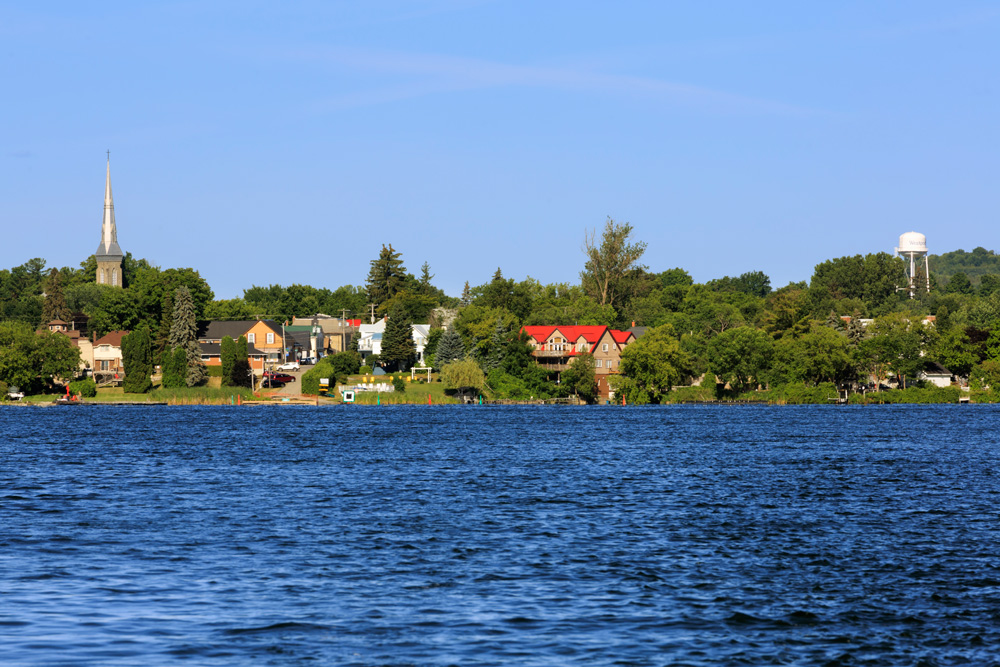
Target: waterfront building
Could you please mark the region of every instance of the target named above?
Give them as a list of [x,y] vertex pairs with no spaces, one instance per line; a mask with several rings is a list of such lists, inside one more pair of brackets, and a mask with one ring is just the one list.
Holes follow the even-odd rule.
[[543,325],[522,327],[522,331],[528,335],[528,342],[532,349],[532,355],[541,367],[551,372],[560,373],[568,369],[573,358],[582,353],[589,353],[594,356],[595,372],[599,395],[606,398],[611,396],[611,389],[608,381],[608,377],[619,372],[622,350],[636,338],[633,332],[614,330],[602,325],[587,326],[581,325]]

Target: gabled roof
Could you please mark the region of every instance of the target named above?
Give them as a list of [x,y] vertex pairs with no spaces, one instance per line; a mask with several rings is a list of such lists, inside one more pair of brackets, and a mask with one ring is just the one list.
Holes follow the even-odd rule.
[[532,325],[522,327],[522,331],[540,343],[547,340],[557,331],[570,342],[575,344],[582,338],[589,344],[591,353],[606,333],[610,333],[616,344],[620,345],[628,341],[633,336],[632,332],[624,332],[610,329],[603,325]]
[[634,338],[634,334],[630,331],[611,330],[610,332],[616,343],[620,345],[626,343],[630,338]]
[[210,321],[201,325],[197,336],[199,341],[204,340],[221,340],[224,336],[229,336],[235,340],[244,335],[259,322],[263,323],[269,328],[276,333],[281,333],[281,326],[273,321],[269,320],[235,320],[233,321]]
[[102,345],[109,345],[113,347],[120,347],[122,338],[130,333],[129,331],[116,330],[109,332],[94,342],[95,347]]

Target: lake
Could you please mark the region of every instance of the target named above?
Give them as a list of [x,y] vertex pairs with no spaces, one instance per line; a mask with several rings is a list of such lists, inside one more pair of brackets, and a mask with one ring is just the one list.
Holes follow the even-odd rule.
[[1000,406],[763,407],[759,406],[591,407],[80,407],[0,409],[0,664],[423,665],[695,665],[714,664],[923,665],[996,664],[1000,630],[1000,477],[997,461]]

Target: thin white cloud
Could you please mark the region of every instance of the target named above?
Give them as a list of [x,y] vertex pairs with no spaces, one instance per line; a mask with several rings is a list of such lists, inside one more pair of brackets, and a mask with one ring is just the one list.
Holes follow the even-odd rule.
[[693,85],[648,77],[605,73],[589,69],[511,64],[478,59],[428,54],[323,47],[287,51],[281,57],[357,72],[375,72],[390,76],[409,76],[412,80],[365,91],[351,92],[325,99],[315,105],[317,111],[392,102],[438,93],[507,87],[532,87],[600,94],[615,94],[702,107],[724,112],[749,112],[792,115],[817,112],[800,106]]

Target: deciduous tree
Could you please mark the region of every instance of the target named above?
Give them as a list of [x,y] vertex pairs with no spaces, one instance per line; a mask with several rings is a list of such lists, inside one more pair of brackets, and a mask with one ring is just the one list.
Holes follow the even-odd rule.
[[657,403],[682,379],[687,363],[686,355],[682,351],[674,333],[673,327],[668,324],[648,330],[645,335],[627,346],[622,353],[619,374],[610,376],[609,381],[616,394],[623,395],[628,402],[638,404]]
[[645,268],[638,263],[646,249],[646,243],[639,241],[630,244],[630,238],[633,228],[629,223],[617,223],[609,217],[606,222],[599,245],[596,241],[596,230],[591,232],[585,237],[584,251],[587,258],[581,275],[582,287],[601,305],[615,306],[626,297],[626,286],[632,273]]
[[471,393],[481,391],[485,381],[485,375],[477,363],[469,359],[465,359],[446,364],[441,368],[440,377],[446,389],[457,391],[462,398],[468,397]]

